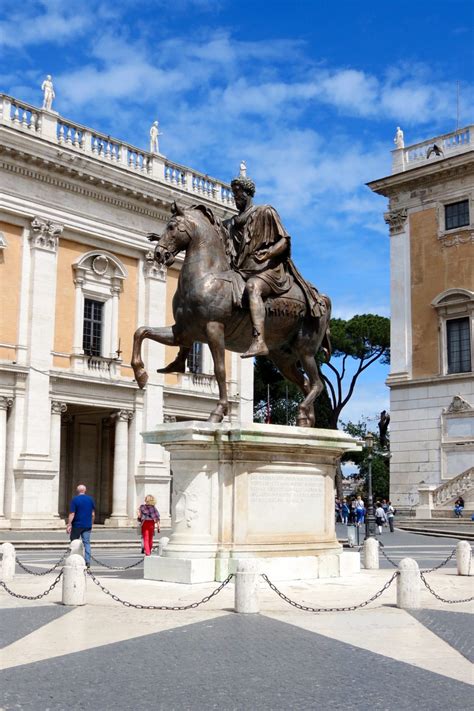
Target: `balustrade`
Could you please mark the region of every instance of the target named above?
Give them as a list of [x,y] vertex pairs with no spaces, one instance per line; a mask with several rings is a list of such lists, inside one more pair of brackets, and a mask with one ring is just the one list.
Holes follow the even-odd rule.
[[433,492],[433,499],[434,505],[440,507],[456,498],[474,487],[474,467],[472,467],[453,478],[443,483]]
[[62,147],[79,151],[92,157],[118,165],[123,169],[151,177],[154,180],[163,181],[182,190],[199,195],[233,208],[234,200],[229,186],[197,171],[189,171],[186,167],[167,161],[163,163],[150,153],[97,132],[92,131],[84,126],[64,119],[54,112],[46,112],[4,94],[0,94],[0,123],[21,131],[35,132],[47,141],[56,143]]
[[429,160],[428,155],[428,151],[435,146],[442,151],[442,156],[445,157],[452,153],[456,153],[463,150],[471,144],[474,140],[474,126],[469,126],[463,129],[431,139],[408,147],[404,149],[404,154],[405,164],[410,165],[423,161]]

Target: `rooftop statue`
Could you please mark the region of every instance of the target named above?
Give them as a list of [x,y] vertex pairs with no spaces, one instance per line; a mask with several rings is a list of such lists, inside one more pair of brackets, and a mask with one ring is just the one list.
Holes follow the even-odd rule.
[[157,154],[159,153],[159,136],[163,135],[159,130],[159,123],[155,120],[152,125],[150,129],[150,153]]
[[44,93],[43,102],[43,109],[51,111],[53,99],[55,98],[55,94],[51,75],[47,75],[41,86],[41,89]]
[[397,150],[398,149],[404,148],[404,134],[401,128],[397,127],[396,133],[394,138],[394,142]]
[[186,252],[173,302],[174,326],[162,328],[142,327],[135,332],[132,365],[138,385],[144,387],[148,379],[141,356],[141,343],[146,338],[180,348],[176,359],[159,372],[184,372],[188,355],[195,341],[207,343],[210,348],[219,389],[219,402],[208,419],[219,423],[228,412],[225,369],[225,349],[241,353],[243,358],[268,355],[286,378],[298,385],[305,397],[298,409],[297,425],[310,427],[314,422],[313,402],[323,387],[314,357],[320,349],[330,358],[329,324],[331,307],[329,298],[303,279],[290,257],[290,238],[274,208],[268,205],[254,206],[255,183],[246,175],[246,165],[242,163],[239,176],[230,182],[238,214],[221,223],[207,206],[196,205],[184,210],[174,205],[173,214],[161,236],[153,234],[148,238],[156,243],[154,261],[170,267],[179,252]]

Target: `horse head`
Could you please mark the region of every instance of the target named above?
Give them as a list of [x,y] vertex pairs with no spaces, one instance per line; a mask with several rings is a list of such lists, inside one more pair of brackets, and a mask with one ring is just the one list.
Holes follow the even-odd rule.
[[172,215],[160,237],[153,233],[147,235],[150,241],[157,242],[154,253],[154,259],[158,264],[162,264],[168,267],[172,265],[178,253],[186,249],[189,243],[191,236],[191,226],[183,209],[177,206],[176,202],[174,202],[171,209]]

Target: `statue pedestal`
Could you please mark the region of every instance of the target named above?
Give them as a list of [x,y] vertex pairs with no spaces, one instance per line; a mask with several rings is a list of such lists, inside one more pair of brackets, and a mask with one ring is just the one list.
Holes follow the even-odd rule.
[[337,576],[358,569],[358,553],[343,553],[335,535],[334,486],[336,463],[344,452],[357,449],[362,445],[341,431],[257,424],[235,425],[190,421],[182,423],[169,423],[143,435],[145,442],[160,444],[170,452],[173,479],[172,532],[169,543],[161,556],[150,556],[145,559],[144,578],[173,582],[194,583],[221,580],[236,569],[236,560],[243,558],[262,558],[262,571],[277,580]]

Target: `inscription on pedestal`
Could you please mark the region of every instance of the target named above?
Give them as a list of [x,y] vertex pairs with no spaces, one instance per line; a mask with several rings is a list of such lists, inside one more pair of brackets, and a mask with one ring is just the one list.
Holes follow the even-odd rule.
[[248,488],[249,524],[249,533],[257,533],[270,530],[275,535],[281,534],[315,533],[323,531],[324,511],[324,476],[316,474],[281,474],[277,473],[259,474],[250,474]]

